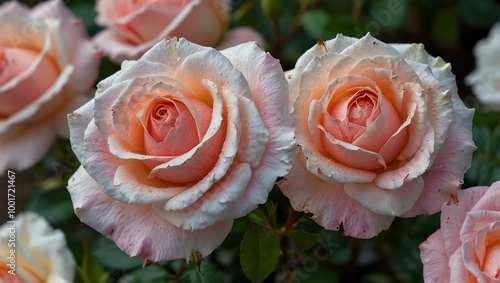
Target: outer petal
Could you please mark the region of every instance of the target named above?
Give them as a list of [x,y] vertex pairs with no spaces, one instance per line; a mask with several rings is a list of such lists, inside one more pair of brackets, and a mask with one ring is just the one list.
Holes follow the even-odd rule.
[[360,238],[371,238],[388,228],[394,219],[394,216],[386,216],[377,214],[365,208],[345,193],[342,187],[326,183],[309,172],[306,168],[303,160],[304,156],[300,156],[296,161],[285,181],[279,185],[284,194],[289,198],[293,208],[298,211],[302,211],[307,214],[318,223],[327,229],[336,230],[343,229],[344,235]]
[[115,242],[118,246],[131,256],[139,256],[147,261],[155,262],[183,258],[189,260],[193,252],[198,252],[205,256],[209,255],[216,247],[220,245],[230,231],[233,220],[224,221],[205,229],[190,231],[179,229],[160,217],[150,205],[127,204],[111,198],[102,192],[98,184],[80,167],[70,180],[68,186],[77,216],[84,222]]
[[424,281],[427,283],[432,283],[449,282],[450,274],[450,270],[448,266],[449,258],[450,255],[447,254],[444,248],[444,243],[442,235],[441,230],[438,230],[430,236],[429,236],[427,240],[420,244],[419,247],[421,251],[420,255],[422,260],[423,266],[423,271]]

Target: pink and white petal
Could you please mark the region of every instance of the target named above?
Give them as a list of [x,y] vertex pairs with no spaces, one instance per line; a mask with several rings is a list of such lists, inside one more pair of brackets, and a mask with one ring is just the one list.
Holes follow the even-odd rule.
[[382,56],[401,57],[400,53],[390,45],[383,42],[375,38],[368,33],[363,37],[356,41],[351,45],[344,49],[341,54],[352,57],[356,58],[361,59],[369,57]]
[[431,167],[422,175],[425,181],[424,189],[417,203],[413,209],[404,216],[409,217],[422,214],[432,214],[439,211],[443,203],[447,202],[451,197],[455,197],[458,189],[463,182],[463,176],[470,166],[473,152],[476,148],[472,140],[472,119],[474,114],[474,110],[468,109],[459,101],[454,108],[454,114],[453,123],[444,144],[439,151]]
[[147,204],[143,205],[124,203],[110,197],[101,191],[98,184],[80,167],[70,180],[68,186],[76,214],[82,221],[112,240],[123,250],[131,256],[138,256],[147,261],[156,262],[183,258],[189,261],[193,253],[198,252],[203,256],[207,256],[220,245],[230,231],[232,224],[231,220],[218,223],[208,228],[192,231],[182,230],[172,225],[160,217],[155,211],[152,206]]
[[148,61],[143,59],[136,61],[124,61],[128,63],[122,64],[121,71],[118,72],[116,77],[113,83],[116,84],[120,82],[127,81],[131,80],[138,77],[157,76],[163,76],[165,77],[174,84],[178,84],[180,83],[170,78],[174,75],[175,69],[168,65],[160,63]]
[[458,248],[450,257],[449,263],[450,277],[450,282],[468,282],[483,283],[487,283],[484,281],[478,281],[467,269],[464,264],[464,257],[462,252],[462,248]]
[[97,45],[104,49],[104,53],[109,56],[114,63],[119,64],[125,60],[135,59],[139,59],[144,53],[154,45],[154,42],[148,42],[145,45],[144,43],[139,45],[131,44],[120,37],[113,30],[106,29],[96,34],[93,38]]
[[72,149],[78,159],[82,161],[83,157],[84,141],[85,132],[91,121],[93,121],[95,98],[86,103],[82,106],[71,113],[67,114],[67,117],[70,134],[70,140]]
[[500,211],[500,181],[496,181],[498,182],[493,183],[485,193],[483,198],[480,198],[477,202],[472,209],[473,210],[487,210]]
[[102,55],[102,51],[91,39],[88,35],[82,21],[74,16],[66,6],[59,0],[51,0],[35,6],[31,12],[31,16],[38,19],[58,19],[60,24],[48,26],[53,29],[53,33],[59,35],[55,37],[57,48],[64,48],[57,52],[61,55],[68,52],[67,56],[61,56],[63,61],[59,62],[61,67],[70,64],[75,66],[75,70],[68,84],[68,88],[76,94],[85,94],[93,87],[98,75],[98,70]]
[[43,124],[41,125],[32,125],[19,130],[15,130],[1,136],[0,141],[0,152],[2,152],[2,158],[0,158],[0,171],[4,173],[6,169],[20,170],[24,170],[30,167],[43,158],[55,139],[55,132],[50,127],[50,125]]
[[424,282],[428,283],[432,283],[449,282],[450,274],[450,270],[448,266],[449,260],[449,256],[446,252],[444,248],[444,243],[442,235],[441,230],[438,230],[431,235],[423,242],[419,246],[421,252],[420,255],[423,265],[423,272]]
[[[241,125],[240,121],[238,96],[229,89],[223,89],[221,93],[215,83],[206,79],[203,83],[206,91],[210,93],[214,104],[212,118],[208,129],[199,144],[187,152],[165,163],[159,165],[152,169],[150,177],[158,177],[173,182],[190,182],[197,181],[207,175],[213,169],[218,171],[217,175],[222,176],[236,156],[240,139]],[[226,116],[222,117],[224,109]],[[226,123],[223,123],[225,117]],[[217,177],[215,181],[221,178]]]
[[406,183],[420,177],[430,166],[430,156],[433,150],[433,141],[434,133],[432,128],[428,122],[427,124],[427,130],[421,145],[417,152],[415,154],[413,158],[408,161],[399,161],[395,160],[388,164],[388,169],[384,172],[378,175],[374,182],[378,187],[391,190],[400,188]]
[[[442,205],[441,217],[440,219],[442,236],[444,240],[444,247],[449,258],[456,250],[460,248],[461,244],[460,238],[458,236],[465,220],[467,214],[473,206],[484,194],[488,187],[475,187],[465,190],[459,190],[457,194],[454,198],[450,198],[447,202]],[[458,196],[458,202],[456,201]]]
[[500,211],[476,210],[467,213],[466,217],[460,232],[460,241],[464,242],[470,239],[473,243],[476,238],[479,231],[486,225],[496,222],[500,222]]
[[[151,203],[171,198],[173,191],[164,189],[170,184],[156,179],[148,179],[149,171],[141,161],[120,159],[109,152],[108,144],[99,137],[95,124],[91,122],[85,132],[84,141],[84,145],[81,163],[85,170],[93,179],[97,180],[102,191],[111,197],[127,203]],[[148,194],[138,193],[137,188],[140,187]]]
[[23,15],[23,16],[27,15],[31,12],[30,11],[29,7],[22,3],[17,1],[10,1],[0,4],[0,13],[4,13],[16,15]]
[[249,27],[238,26],[231,29],[227,31],[221,43],[217,45],[217,49],[221,50],[241,44],[254,41],[259,46],[264,49],[265,45],[265,41],[263,37],[258,32],[253,29]]
[[249,182],[252,175],[252,170],[248,163],[240,163],[229,170],[225,177],[215,184],[194,203],[183,209],[179,210],[167,210],[161,202],[155,203],[154,207],[157,213],[169,222],[178,227],[185,230],[193,230],[202,229],[214,225],[218,222],[224,220],[229,220],[237,218],[227,212],[242,195]]
[[379,188],[374,183],[362,184],[348,184],[344,185],[344,191],[351,197],[358,202],[364,207],[372,211],[377,214],[391,216],[399,216],[410,210],[415,204],[423,189],[424,183],[423,177],[418,177],[404,184],[399,189],[390,190]]
[[395,217],[389,216],[379,215],[364,207],[345,193],[342,185],[334,185],[325,182],[309,172],[305,166],[304,156],[300,156],[296,161],[289,174],[285,177],[286,181],[280,183],[280,188],[284,194],[289,198],[293,208],[298,211],[302,211],[308,215],[319,224],[327,229],[334,230],[338,230],[343,229],[345,235],[358,238],[372,238],[390,226]]
[[[465,266],[466,271],[461,271],[462,275],[466,272],[468,273],[467,275],[474,278],[475,280],[470,282],[485,283],[490,283],[490,280],[487,280],[482,272],[479,267],[479,260],[477,254],[475,253],[474,242],[473,238],[468,240],[464,241],[461,247],[461,251],[463,262],[464,268]],[[450,281],[453,282],[461,282],[459,281]]]
[[303,70],[313,59],[313,58],[318,57],[327,53],[331,53],[334,54],[343,52],[347,48],[357,42],[358,39],[350,37],[346,37],[339,33],[334,39],[326,41],[320,41],[298,58],[294,70],[299,71]]

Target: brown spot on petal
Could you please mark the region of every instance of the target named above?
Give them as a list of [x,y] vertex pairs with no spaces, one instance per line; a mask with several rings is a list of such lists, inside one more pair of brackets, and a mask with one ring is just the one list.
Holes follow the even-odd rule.
[[321,48],[326,52],[328,52],[327,48],[323,40],[319,40],[317,43],[317,45]]

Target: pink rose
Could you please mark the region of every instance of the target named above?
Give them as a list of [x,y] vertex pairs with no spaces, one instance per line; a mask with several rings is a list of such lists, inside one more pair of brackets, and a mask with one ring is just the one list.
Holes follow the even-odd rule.
[[239,26],[241,27],[236,27],[227,31],[221,43],[217,45],[217,49],[224,49],[235,46],[239,44],[253,41],[257,43],[261,48],[265,48],[265,41],[263,37],[256,31],[249,27]]
[[208,255],[225,239],[235,218],[242,217],[265,201],[277,177],[285,175],[290,168],[297,153],[293,131],[288,116],[288,87],[279,63],[252,42],[221,51],[197,45],[186,40],[174,38],[156,45],[137,61],[126,61],[119,72],[99,83],[96,98],[68,116],[71,133],[71,144],[82,165],[70,180],[68,188],[72,198],[76,214],[80,219],[112,240],[130,256],[139,256],[151,262],[181,258],[190,259],[192,254]]
[[69,134],[65,115],[89,100],[85,96],[93,86],[97,77],[101,53],[88,36],[80,20],[74,17],[61,1],[51,0],[38,5],[31,10],[16,1],[7,2],[0,6],[0,152],[0,172],[4,173],[6,168],[21,170],[28,168],[43,157],[57,135],[68,139]]
[[500,182],[496,182],[489,187],[475,187],[458,191],[458,202],[454,201],[443,204],[441,216],[441,228],[431,235],[427,240],[420,244],[421,254],[424,270],[424,282],[462,282],[486,283],[500,282]]
[[111,0],[98,0],[96,5],[98,13],[97,23],[105,27],[103,31],[96,35],[95,40],[101,46],[114,62],[119,63],[126,59],[136,59],[158,42],[164,39],[175,37],[184,37],[200,45],[213,46],[220,40],[230,12],[229,0],[157,0],[135,1]]
[[412,44],[386,44],[368,35],[360,39],[338,35],[335,39],[318,43],[299,58],[294,69],[286,74],[289,80],[293,122],[296,127],[297,142],[300,146],[301,152],[285,182],[281,186],[284,194],[289,198],[294,209],[307,213],[318,223],[328,229],[343,230],[346,235],[361,238],[370,238],[388,228],[396,216],[408,217],[420,214],[430,214],[439,211],[442,204],[455,195],[470,164],[474,146],[472,141],[471,126],[474,111],[466,108],[458,96],[456,84],[449,64],[428,54],[422,45]]

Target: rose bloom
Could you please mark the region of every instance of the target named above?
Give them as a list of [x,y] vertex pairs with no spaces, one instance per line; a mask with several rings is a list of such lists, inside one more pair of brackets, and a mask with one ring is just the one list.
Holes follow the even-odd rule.
[[93,86],[98,74],[101,52],[88,37],[81,21],[74,17],[61,1],[51,0],[38,5],[31,10],[17,1],[7,2],[0,6],[0,79],[0,172],[4,173],[6,168],[21,170],[26,169],[42,158],[56,137],[69,138],[69,133],[65,115],[80,106],[89,99],[85,96]]
[[472,282],[476,283],[500,282],[500,182],[496,182],[489,187],[475,187],[458,191],[458,202],[453,201],[443,204],[441,216],[441,228],[431,235],[427,240],[420,244],[421,254],[424,271],[424,282]]
[[477,42],[473,50],[473,53],[475,57],[476,69],[468,75],[465,79],[466,84],[470,85],[475,95],[481,103],[488,107],[500,109],[500,37],[500,22],[498,22],[490,30],[488,37]]
[[95,40],[101,46],[114,62],[119,63],[125,59],[137,59],[146,51],[162,39],[175,37],[184,37],[200,45],[213,46],[220,40],[230,14],[229,0],[150,0],[134,1],[112,0],[98,0],[96,4],[98,15],[96,21],[99,25],[106,27],[103,31],[96,35]]
[[73,149],[82,165],[70,180],[68,188],[72,198],[76,214],[81,220],[112,240],[129,255],[142,257],[146,263],[181,258],[190,259],[192,254],[207,256],[227,237],[235,218],[242,217],[265,201],[277,177],[285,175],[289,170],[297,153],[293,130],[288,115],[288,86],[279,62],[263,51],[253,42],[220,51],[195,44],[184,39],[175,38],[156,45],[137,61],[126,61],[119,72],[99,83],[96,98],[68,116]]
[[420,214],[430,214],[439,211],[442,204],[455,195],[470,164],[474,147],[471,135],[471,125],[474,111],[466,108],[458,96],[456,84],[449,64],[428,54],[420,44],[386,44],[368,35],[360,39],[338,35],[335,39],[318,43],[299,58],[294,69],[286,73],[289,80],[293,122],[296,127],[297,142],[302,150],[290,173],[281,185],[282,192],[289,198],[294,209],[305,212],[326,229],[343,231],[346,235],[359,238],[370,238],[388,228],[396,216],[408,217]]
[[41,282],[54,283],[73,282],[75,273],[76,263],[70,251],[67,246],[64,234],[59,230],[54,230],[47,222],[44,218],[33,212],[25,212],[17,215],[16,222],[13,221],[5,223],[0,227],[0,266],[0,282],[5,282],[22,283],[26,282],[35,283]]

